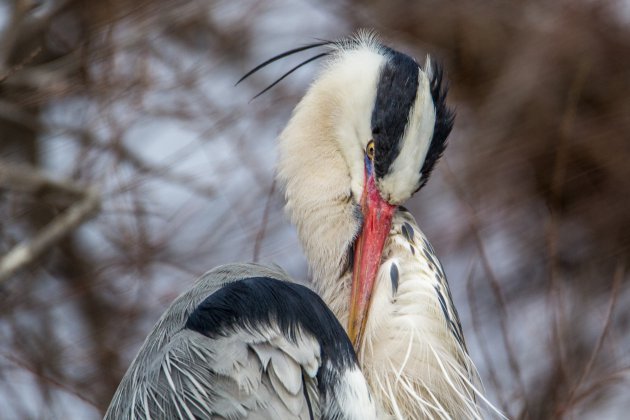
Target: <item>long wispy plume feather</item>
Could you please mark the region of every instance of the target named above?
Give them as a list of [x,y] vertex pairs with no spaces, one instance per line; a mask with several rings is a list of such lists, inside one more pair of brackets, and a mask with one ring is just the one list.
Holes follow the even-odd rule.
[[329,52],[325,52],[316,55],[306,60],[295,66],[291,69],[285,73],[275,81],[254,96],[252,100],[260,96],[272,88],[279,83],[285,78],[295,71],[307,64],[318,59],[330,54]]
[[[279,60],[304,51],[333,44],[332,41],[323,40],[323,41],[306,45],[283,52],[270,58],[249,71],[236,82],[235,86],[265,67]],[[330,54],[330,52],[325,52],[316,55],[300,63],[289,70],[260,92],[255,95],[252,100],[260,96],[272,88],[296,70],[309,63]]]

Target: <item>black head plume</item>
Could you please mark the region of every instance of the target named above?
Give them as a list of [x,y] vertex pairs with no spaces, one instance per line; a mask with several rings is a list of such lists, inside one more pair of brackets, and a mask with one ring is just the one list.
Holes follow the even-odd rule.
[[431,62],[430,85],[430,90],[435,108],[436,116],[433,135],[430,144],[424,163],[421,169],[421,183],[418,189],[425,185],[436,163],[444,152],[447,144],[446,140],[452,129],[454,121],[455,115],[454,111],[446,105],[446,98],[448,90],[448,85],[443,82],[443,69],[441,65],[436,62]]

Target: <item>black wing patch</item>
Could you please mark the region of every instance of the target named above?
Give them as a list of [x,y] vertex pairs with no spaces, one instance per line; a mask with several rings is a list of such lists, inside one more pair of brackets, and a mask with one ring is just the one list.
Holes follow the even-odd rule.
[[304,286],[267,277],[252,277],[228,284],[208,297],[189,315],[185,328],[195,331],[211,338],[226,336],[241,328],[253,331],[273,325],[277,325],[285,336],[295,343],[300,330],[310,334],[319,342],[321,354],[321,367],[317,373],[319,390],[324,396],[332,391],[340,373],[357,364],[356,354],[347,335],[335,316],[317,294]]

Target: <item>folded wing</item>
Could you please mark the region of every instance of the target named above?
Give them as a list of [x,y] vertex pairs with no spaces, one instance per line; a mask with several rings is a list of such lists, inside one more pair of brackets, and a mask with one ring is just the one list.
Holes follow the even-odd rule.
[[[352,346],[338,321],[317,295],[306,287],[290,282],[282,271],[258,265],[242,264],[220,267],[204,275],[193,288],[175,301],[158,322],[144,344],[121,383],[106,415],[107,419],[139,419],[158,418],[181,419],[254,419],[375,418],[374,409],[365,380],[358,370]],[[365,399],[364,408],[357,414],[355,404]]]

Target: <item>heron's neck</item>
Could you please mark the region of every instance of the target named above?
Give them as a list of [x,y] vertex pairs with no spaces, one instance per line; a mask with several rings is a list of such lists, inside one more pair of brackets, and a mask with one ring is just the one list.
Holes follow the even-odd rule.
[[286,209],[296,227],[301,244],[306,254],[313,277],[320,290],[333,289],[347,270],[351,246],[360,229],[360,211],[357,206],[363,189],[364,148],[371,136],[370,118],[375,98],[378,73],[383,57],[372,50],[367,49],[348,53],[332,61],[324,72],[311,87],[294,111],[291,119],[280,137],[278,179],[285,189],[287,202]]
[[[299,104],[290,122],[280,138],[278,179],[285,188],[286,210],[297,230],[298,236],[307,258],[314,282],[321,285],[338,280],[347,266],[348,252],[360,228],[355,201],[351,187],[351,177],[343,155],[339,151],[339,146],[333,135],[334,118],[326,107],[314,107],[308,104],[308,96]],[[304,107],[310,107],[309,112],[300,112]]]

